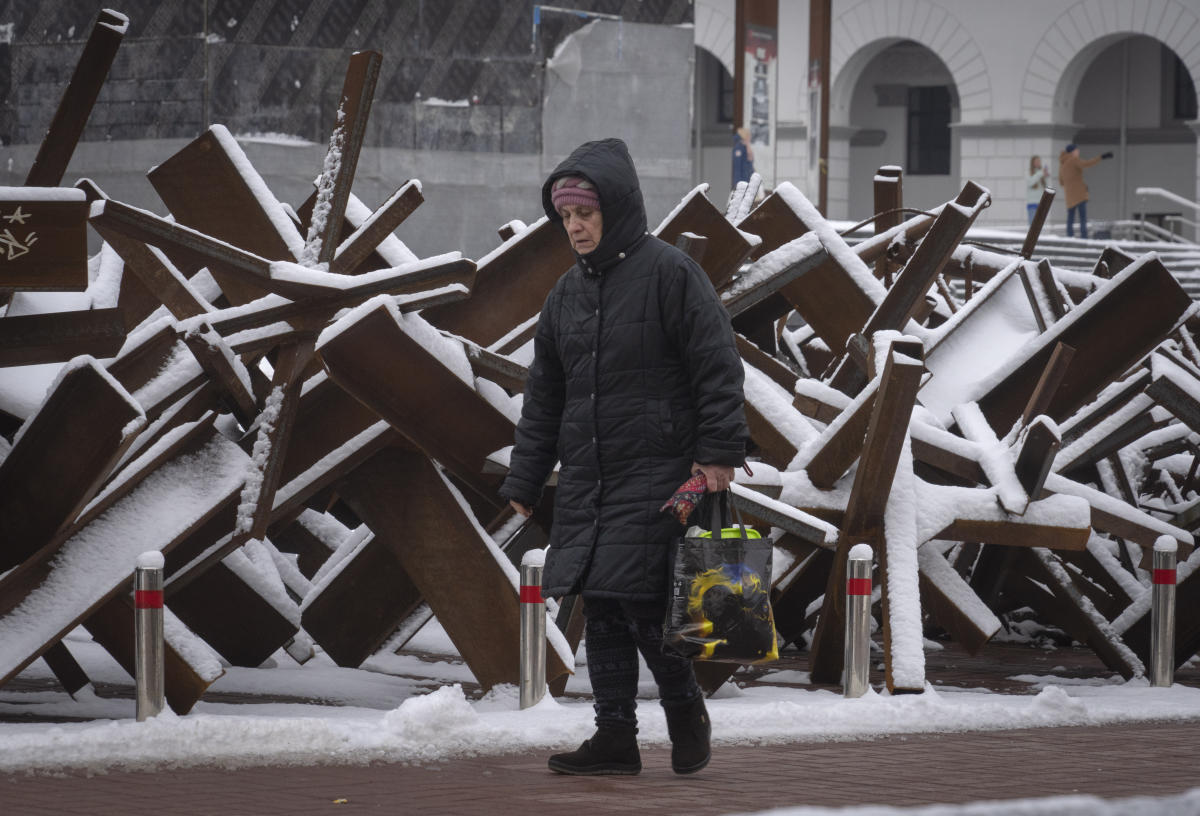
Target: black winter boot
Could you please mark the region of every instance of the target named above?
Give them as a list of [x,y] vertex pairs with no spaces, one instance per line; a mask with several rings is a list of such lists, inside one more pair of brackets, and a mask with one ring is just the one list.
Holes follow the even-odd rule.
[[709,763],[711,756],[710,738],[711,734],[711,725],[707,714],[703,694],[690,701],[682,703],[662,703],[672,744],[672,767],[676,774],[689,774],[701,770]]
[[571,752],[552,755],[548,762],[549,769],[557,773],[573,775],[637,775],[642,767],[636,737],[637,727],[620,728],[609,726],[600,726],[594,735],[582,743],[579,749]]

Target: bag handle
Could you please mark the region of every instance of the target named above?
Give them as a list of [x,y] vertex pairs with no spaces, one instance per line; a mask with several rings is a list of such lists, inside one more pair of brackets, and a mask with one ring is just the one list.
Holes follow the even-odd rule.
[[724,492],[709,496],[710,506],[710,523],[709,530],[715,540],[721,538],[721,532],[723,528],[726,515],[725,497]]
[[[726,523],[732,521],[740,528],[742,540],[748,538],[746,527],[738,510],[732,499],[731,489],[728,488],[711,497],[711,512],[710,531],[715,539],[723,539],[722,532],[725,526],[734,526]],[[730,519],[730,509],[732,509],[733,519]]]

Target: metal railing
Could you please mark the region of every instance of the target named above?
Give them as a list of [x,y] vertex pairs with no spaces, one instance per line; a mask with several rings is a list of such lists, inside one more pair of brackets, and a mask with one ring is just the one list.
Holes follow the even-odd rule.
[[[1184,243],[1191,243],[1180,234],[1157,224],[1145,220],[1144,212],[1139,220],[1125,219],[1109,222],[1109,231],[1113,240],[1124,240],[1146,242]],[[1166,216],[1163,220],[1176,220],[1179,216]],[[1180,219],[1188,223],[1186,219]]]
[[1176,223],[1190,226],[1194,229],[1200,228],[1200,222],[1190,219],[1180,215],[1172,215],[1164,216],[1164,222],[1175,224]]
[[[1155,197],[1167,201],[1184,208],[1200,218],[1200,204],[1194,202],[1166,189],[1157,187],[1138,187],[1135,191],[1141,203],[1141,219],[1144,223],[1146,216],[1146,200],[1150,197]],[[1196,229],[1196,221],[1186,221]],[[1194,236],[1200,241],[1200,232],[1194,232]]]

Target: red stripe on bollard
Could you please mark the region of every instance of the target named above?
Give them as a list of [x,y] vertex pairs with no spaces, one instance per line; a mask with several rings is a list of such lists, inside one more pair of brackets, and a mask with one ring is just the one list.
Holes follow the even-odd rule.
[[1172,569],[1155,569],[1153,572],[1153,583],[1161,585],[1176,585],[1176,570]]
[[847,595],[863,595],[868,596],[872,594],[872,583],[871,579],[850,578],[847,582]]
[[520,603],[544,603],[540,585],[522,585],[520,589]]
[[163,592],[160,590],[137,590],[135,593],[135,607],[138,609],[150,609],[163,608]]

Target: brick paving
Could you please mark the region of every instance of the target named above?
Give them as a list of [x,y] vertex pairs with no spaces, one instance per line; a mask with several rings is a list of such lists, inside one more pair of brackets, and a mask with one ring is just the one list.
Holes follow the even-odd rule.
[[379,813],[461,816],[502,816],[529,813],[617,814],[627,812],[708,816],[800,805],[835,807],[868,804],[910,806],[1087,793],[1105,798],[1177,794],[1200,785],[1200,770],[1192,763],[1200,721],[1096,727],[1066,727],[958,734],[889,736],[866,741],[759,746],[717,746],[711,766],[693,777],[678,777],[670,771],[668,748],[643,751],[644,771],[637,777],[563,777],[547,771],[544,754],[460,759],[421,766],[393,765],[221,769],[207,768],[151,773],[125,772],[100,775],[0,775],[0,812],[14,816],[103,816],[141,812],[186,816],[238,816]]
[[[649,815],[721,816],[791,806],[840,807],[869,804],[911,806],[1083,794],[1113,799],[1139,795],[1165,796],[1200,787],[1200,771],[1193,760],[1200,720],[1093,727],[1064,727],[950,734],[894,735],[856,741],[754,746],[716,745],[711,766],[695,776],[679,777],[670,772],[669,748],[656,747],[643,750],[644,773],[636,777],[564,777],[547,771],[545,752],[460,759],[421,765],[207,768],[146,772],[0,774],[0,814],[15,816],[151,813],[186,816],[240,816],[377,813],[468,816],[503,816],[528,813],[614,814],[632,810]],[[991,644],[974,659],[952,648],[928,654],[928,676],[937,684],[990,689],[1007,693],[1034,693],[1030,685],[1013,679],[1017,674],[1106,677],[1111,675],[1087,649],[1042,650],[1008,644]],[[1200,669],[1190,666],[1176,673],[1177,682],[1200,687]],[[793,653],[775,668],[805,670],[806,659]],[[760,671],[744,675],[747,683],[770,682],[770,675]]]

